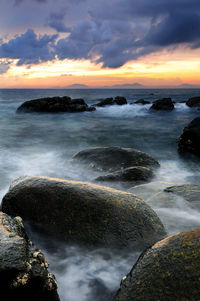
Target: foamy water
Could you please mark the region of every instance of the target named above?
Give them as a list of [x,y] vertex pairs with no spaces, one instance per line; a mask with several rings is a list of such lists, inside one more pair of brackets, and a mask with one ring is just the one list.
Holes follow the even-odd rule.
[[[177,141],[183,129],[191,120],[199,115],[198,110],[188,108],[185,104],[179,102],[193,96],[200,95],[200,90],[180,90],[175,90],[50,90],[0,90],[0,193],[2,198],[6,192],[11,182],[19,176],[28,175],[34,175],[49,176],[68,179],[93,181],[97,174],[71,165],[70,160],[75,153],[88,147],[105,146],[111,146],[132,147],[151,154],[160,162],[161,166],[155,173],[155,178],[151,181],[162,181],[174,184],[199,183],[200,179],[199,161],[181,158],[177,152]],[[63,245],[57,246],[57,253],[52,253],[47,251],[39,239],[32,233],[33,239],[44,251],[51,264],[50,270],[57,276],[60,296],[62,301],[88,301],[92,300],[101,301],[107,301],[112,300],[114,294],[119,286],[121,278],[131,269],[139,253],[122,254],[106,250],[98,249],[93,251],[84,249],[80,246]],[[99,108],[94,112],[89,112],[73,114],[25,114],[16,115],[15,110],[23,101],[36,98],[56,95],[67,95],[76,98],[82,97],[90,104],[97,103],[97,99],[119,95],[126,96],[129,101],[129,105]],[[200,212],[198,207],[193,206],[181,197],[174,196],[163,202],[158,201],[162,191],[157,191],[155,196],[149,193],[147,188],[147,196],[145,200],[158,214],[165,226],[169,234],[194,228],[200,227]],[[131,105],[130,103],[141,98],[151,101],[164,97],[171,97],[176,103],[174,112],[149,112],[150,105]]]

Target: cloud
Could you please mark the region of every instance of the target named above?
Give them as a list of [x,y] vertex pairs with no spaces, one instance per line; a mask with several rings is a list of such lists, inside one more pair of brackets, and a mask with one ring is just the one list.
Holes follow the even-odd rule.
[[30,64],[36,64],[54,59],[54,54],[51,48],[57,37],[57,35],[44,35],[38,38],[33,30],[29,29],[23,34],[12,39],[6,43],[0,44],[0,58],[18,59],[17,65]]
[[70,27],[67,27],[64,22],[64,20],[66,13],[65,9],[61,11],[56,13],[51,13],[47,21],[47,25],[51,27],[57,31],[58,32],[71,32]]
[[9,62],[0,62],[0,74],[4,74],[5,73],[9,70],[10,66]]
[[[26,0],[14,0],[14,5],[19,5],[20,4],[24,1]],[[31,0],[31,1],[35,2],[33,1],[40,3],[44,3],[48,1],[49,0]]]
[[[61,60],[66,59],[88,59],[97,63],[102,63],[103,67],[117,68],[129,61],[133,60],[163,49],[170,49],[182,46],[190,47],[191,49],[200,47],[200,0],[124,0],[103,0],[99,1],[89,0],[78,0],[74,1],[66,0],[28,0],[31,2],[43,2],[48,1],[48,6],[40,6],[39,14],[41,23],[42,17],[42,13],[47,21],[45,25],[54,29],[59,33],[65,32],[69,33],[68,37],[63,38],[53,35],[45,35],[37,38],[33,30],[29,30],[22,35],[9,41],[8,43],[0,45],[0,57],[15,58],[19,59],[18,64],[29,64],[38,63],[41,61],[52,60],[56,57]],[[21,3],[25,6],[25,0]]]

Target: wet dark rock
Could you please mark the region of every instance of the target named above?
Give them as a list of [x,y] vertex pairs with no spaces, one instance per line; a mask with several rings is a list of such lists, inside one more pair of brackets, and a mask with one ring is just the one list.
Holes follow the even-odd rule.
[[20,215],[33,226],[38,226],[39,231],[45,233],[63,241],[81,243],[89,246],[126,247],[137,248],[142,249],[165,235],[165,230],[160,220],[154,211],[143,201],[132,194],[105,187],[95,185],[87,183],[43,177],[35,177],[28,176],[17,179],[13,182],[8,192],[4,197],[2,203],[2,211],[3,211],[13,216]]
[[131,271],[127,276],[123,278],[120,288],[114,300],[117,301],[137,301],[146,300],[153,301],[158,300],[163,301],[170,300],[174,301],[181,300],[198,300],[200,293],[199,278],[200,280],[200,272],[199,268],[200,262],[200,228],[191,231],[183,232],[168,237],[158,242],[141,255]]
[[149,167],[159,167],[159,163],[154,158],[149,155],[145,153],[131,148],[109,147],[99,147],[95,148],[91,148],[81,151],[73,156],[71,162],[74,163],[81,164],[81,163],[85,164],[88,168],[100,171],[108,171],[112,172],[116,171],[130,167],[140,166]]
[[27,101],[22,104],[17,110],[17,113],[28,113],[32,112],[43,113],[56,113],[71,112],[69,113],[76,112],[92,111],[96,109],[94,108],[90,109],[83,99],[72,99],[69,97],[65,96],[63,97],[50,97]]
[[107,98],[102,100],[98,103],[92,106],[102,107],[112,105],[122,105],[127,104],[127,101],[125,97],[118,96],[116,97],[114,98],[116,99],[112,98]]
[[103,107],[109,105],[114,105],[115,103],[114,104],[114,99],[112,98],[107,98],[100,101],[100,102],[94,105],[94,106]]
[[165,192],[172,193],[179,196],[183,198],[189,202],[199,202],[200,204],[200,187],[199,185],[189,184],[183,184],[185,185],[181,185],[171,186],[164,189]]
[[154,102],[153,103],[150,109],[157,110],[172,110],[174,109],[174,105],[172,99],[170,98],[162,98],[164,99],[160,99]]
[[191,153],[195,155],[200,156],[200,117],[197,117],[185,127],[182,134],[179,139],[178,146],[178,151],[181,153]]
[[107,175],[101,176],[95,179],[95,181],[106,181],[110,182],[114,181],[127,182],[132,182],[132,185],[134,185],[145,182],[149,181],[153,176],[153,173],[151,169],[150,168],[138,166],[139,167],[133,167],[127,168],[123,170],[118,171]]
[[1,295],[4,300],[39,301],[60,301],[57,292],[57,284],[54,276],[48,272],[48,263],[41,251],[35,248],[29,240],[25,232],[23,223],[21,218],[19,217],[12,218],[6,214],[0,212],[0,268],[1,290]]
[[142,104],[143,105],[150,104],[150,102],[143,99],[140,99],[131,104]]
[[188,100],[186,103],[187,106],[192,107],[200,107],[200,96],[196,97],[193,97],[189,99]]
[[120,96],[116,96],[114,100],[115,104],[119,105],[123,105],[127,104],[127,101],[125,97]]

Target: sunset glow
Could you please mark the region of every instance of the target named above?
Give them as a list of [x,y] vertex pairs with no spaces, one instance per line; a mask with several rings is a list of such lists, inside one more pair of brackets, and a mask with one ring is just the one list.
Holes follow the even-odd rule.
[[[139,18],[134,12],[132,17],[125,11],[124,16],[128,16],[128,20],[122,19],[119,24],[109,15],[104,15],[101,24],[97,16],[98,6],[92,5],[89,20],[87,6],[79,17],[78,5],[70,4],[62,14],[60,8],[53,14],[54,3],[49,0],[48,15],[46,15],[47,1],[30,0],[33,10],[40,9],[38,17],[39,23],[36,25],[30,12],[30,20],[25,14],[28,8],[25,1],[14,1],[9,4],[3,0],[3,5],[7,11],[12,7],[11,14],[13,14],[13,26],[2,17],[2,21],[0,52],[0,88],[59,88],[74,84],[82,84],[91,87],[99,87],[126,84],[132,84],[136,82],[146,86],[154,87],[161,86],[177,86],[185,83],[193,85],[200,85],[200,48],[192,46],[183,41],[174,44],[173,36],[176,28],[172,28],[167,37],[170,41],[162,42],[165,46],[147,45],[145,39],[149,40],[151,36],[161,41],[160,33],[168,22],[167,18],[162,19],[158,8],[154,8],[158,15],[156,26],[149,23],[151,16],[146,17],[146,23],[141,27],[133,22]],[[68,11],[72,13],[70,21],[67,21]],[[135,41],[128,41],[135,34]],[[64,7],[64,2],[60,0],[60,7]],[[130,30],[130,36],[126,34],[125,30]],[[124,47],[118,53],[117,47]],[[45,16],[43,22],[40,21],[43,15]],[[85,0],[86,3],[91,4],[90,0]],[[179,31],[184,24],[180,23]],[[122,44],[116,45],[120,39]],[[118,1],[119,8],[122,2]],[[172,16],[169,14],[169,22]],[[126,0],[128,6],[130,1]]]

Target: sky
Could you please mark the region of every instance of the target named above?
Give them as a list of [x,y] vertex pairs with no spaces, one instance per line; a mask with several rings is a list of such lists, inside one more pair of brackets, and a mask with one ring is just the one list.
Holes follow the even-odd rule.
[[195,85],[200,85],[200,0],[194,0],[73,0],[0,0],[1,7],[0,12],[0,88],[43,88],[66,87],[73,84],[81,84],[96,87],[138,83],[148,86],[178,86],[184,83]]

